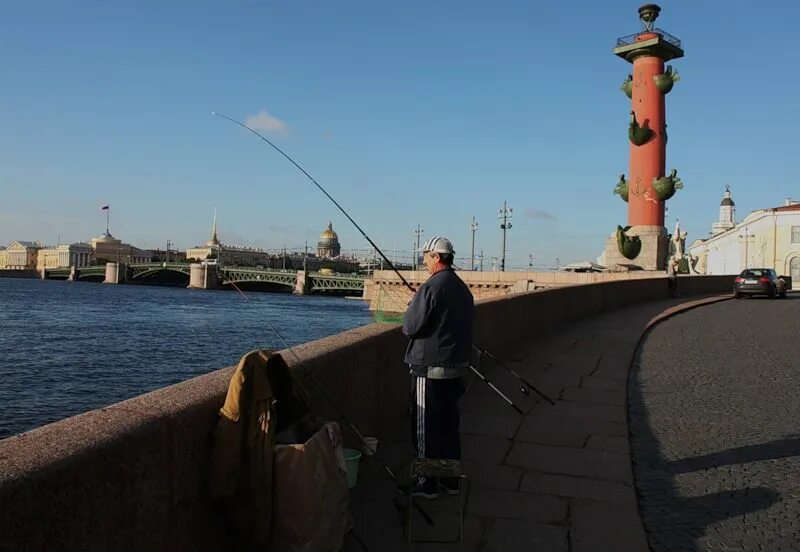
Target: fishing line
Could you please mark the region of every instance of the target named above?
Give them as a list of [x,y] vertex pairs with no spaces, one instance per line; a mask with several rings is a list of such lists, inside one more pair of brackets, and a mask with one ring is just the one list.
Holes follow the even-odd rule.
[[[218,112],[212,112],[213,115],[223,118],[252,133],[279,153],[307,177],[339,210],[353,225],[376,251],[386,262],[392,271],[399,277],[402,282],[412,293],[416,293],[415,289],[403,276],[391,261],[338,202],[299,164],[280,148],[257,131],[237,120]],[[494,390],[519,413],[523,412],[493,385],[489,386]],[[519,375],[504,364],[498,362],[501,366],[515,376],[518,380],[523,381]],[[540,395],[546,398],[550,403],[554,404],[552,400],[547,397],[527,382],[523,382],[525,386],[532,388]],[[479,375],[486,384],[490,383],[475,367],[471,367],[472,371]],[[473,343],[474,347],[479,351],[484,353],[488,352]],[[522,394],[528,395],[527,388]],[[490,358],[496,359],[492,355]]]

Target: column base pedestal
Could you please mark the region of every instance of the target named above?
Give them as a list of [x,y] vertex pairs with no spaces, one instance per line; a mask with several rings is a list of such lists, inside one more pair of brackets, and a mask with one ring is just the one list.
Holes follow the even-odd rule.
[[629,259],[623,256],[618,247],[616,233],[607,238],[603,255],[604,265],[610,271],[615,272],[633,270],[664,270],[669,247],[669,242],[666,229],[661,226],[638,225],[632,227],[625,233],[629,236],[638,236],[642,244],[639,254],[633,259]]

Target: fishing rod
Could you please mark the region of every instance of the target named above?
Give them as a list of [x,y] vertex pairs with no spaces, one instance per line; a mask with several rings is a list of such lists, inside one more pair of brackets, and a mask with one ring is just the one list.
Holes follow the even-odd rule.
[[502,398],[506,402],[520,415],[524,415],[524,412],[509,398],[499,389],[494,385],[492,381],[485,377],[481,372],[477,370],[474,366],[470,365],[469,367],[479,378]]
[[[414,294],[416,290],[403,276],[391,261],[347,212],[303,167],[276,145],[254,129],[243,123],[226,115],[216,112],[212,112],[212,115],[220,117],[229,121],[252,133],[279,153],[307,177],[339,210],[353,225],[388,265],[393,272],[397,275],[405,286]],[[515,406],[506,396],[500,393],[501,397],[512,405],[514,409],[521,413],[520,409]],[[520,380],[520,376],[515,372],[511,371],[512,374]],[[481,375],[481,379],[485,382],[489,381]],[[500,364],[504,369],[509,370],[504,364]],[[480,373],[473,367],[471,367],[473,372]],[[490,387],[498,392],[497,388],[492,385]],[[534,388],[536,392],[543,396],[542,393]],[[532,388],[532,386],[526,382],[525,385]]]
[[[353,422],[344,412],[335,400],[327,394],[322,384],[313,373],[304,364],[297,353],[288,343],[282,335],[272,323],[267,319],[265,321],[267,326],[278,338],[286,349],[291,353],[306,376],[315,386],[320,393],[332,406],[336,412],[347,424],[366,448],[368,446],[365,437]],[[376,447],[371,453],[374,458],[386,472],[401,492],[404,492],[403,486],[399,482],[396,476],[389,466],[379,458]],[[415,508],[423,517],[429,525],[433,526],[435,523],[428,513],[417,503],[412,500],[411,501]],[[236,291],[248,302],[250,301],[249,297],[231,280],[223,280],[223,283],[231,284]]]
[[525,379],[524,377],[508,366],[489,351],[480,347],[480,346],[473,342],[473,347],[478,353],[478,360],[477,364],[480,365],[480,359],[483,354],[504,368],[524,384],[520,387],[520,391],[526,396],[528,397],[531,389],[552,405],[556,405],[554,401],[539,390]]

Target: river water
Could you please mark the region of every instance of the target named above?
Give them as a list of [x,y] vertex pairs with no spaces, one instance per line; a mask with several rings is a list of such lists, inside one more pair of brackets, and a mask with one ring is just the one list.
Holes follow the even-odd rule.
[[247,299],[234,292],[190,290],[182,288],[0,278],[0,439],[83,412],[98,408],[236,363],[245,352],[258,348],[285,348],[266,322],[273,325],[292,346],[369,323],[373,320],[365,301],[323,296],[297,296],[274,293],[247,293]]

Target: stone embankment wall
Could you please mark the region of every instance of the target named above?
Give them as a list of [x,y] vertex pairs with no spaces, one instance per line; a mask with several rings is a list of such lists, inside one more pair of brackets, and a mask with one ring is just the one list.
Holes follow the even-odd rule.
[[[121,551],[226,550],[225,531],[209,498],[208,488],[212,434],[233,368],[228,368],[0,441],[0,550],[110,550]],[[396,325],[373,324],[296,347],[294,351],[344,410],[366,433],[377,434],[400,421],[407,407],[407,373],[402,361],[405,339]],[[558,324],[636,303],[668,297],[667,279],[659,278],[588,284],[514,295],[478,302],[475,339],[485,348],[496,351]],[[725,292],[731,291],[731,277],[681,277],[682,294]],[[292,352],[283,351],[286,361],[302,376],[302,370]],[[316,392],[314,398],[320,412],[332,416],[327,403]]]
[[[458,271],[458,274],[468,286],[477,300],[498,297],[530,291],[583,284],[640,279],[664,278],[665,274],[659,271],[642,271],[611,273],[541,272],[488,272]],[[362,298],[370,303],[370,310],[385,312],[401,313],[405,311],[412,294],[394,271],[376,271],[369,280],[365,281]],[[416,288],[428,278],[426,271],[401,271],[402,276]]]
[[40,278],[40,274],[37,270],[33,269],[20,270],[4,269],[0,269],[0,278],[22,278],[35,279]]

